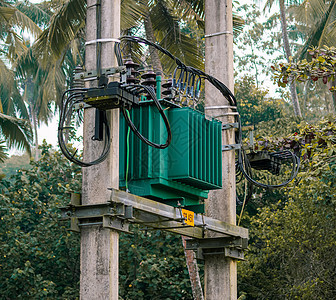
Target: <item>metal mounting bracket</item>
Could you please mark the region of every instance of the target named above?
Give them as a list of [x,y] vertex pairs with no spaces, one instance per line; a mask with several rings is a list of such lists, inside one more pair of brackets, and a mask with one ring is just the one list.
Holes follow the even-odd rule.
[[228,145],[222,145],[222,151],[236,150],[241,149],[241,144],[232,144]]
[[80,232],[80,228],[87,226],[100,226],[122,232],[131,233],[129,230],[129,223],[133,218],[133,210],[132,206],[128,206],[109,202],[106,203],[89,205],[78,205],[71,204],[66,207],[61,208],[61,219],[65,220],[70,219],[70,231]]
[[[189,212],[193,214],[193,224],[187,223],[181,207],[175,207],[128,193],[120,190],[111,189],[111,194],[110,201],[102,204],[86,205],[80,205],[80,197],[72,195],[72,201],[67,207],[61,208],[61,215],[62,219],[71,220],[71,230],[78,231],[85,226],[98,226],[124,232],[130,233],[129,228],[129,224],[134,223],[156,230],[166,230],[178,234],[197,239],[190,247],[199,247],[204,248],[203,255],[207,255],[214,254],[214,251],[208,254],[206,248],[216,249],[219,240],[221,248],[226,248],[230,250],[219,249],[219,251],[229,257],[237,258],[242,257],[241,251],[246,248],[246,244],[248,237],[248,230],[242,227],[229,224],[200,214]],[[224,238],[223,240],[215,239],[203,239],[210,232]]]
[[222,130],[227,130],[233,128],[239,128],[239,123],[237,122],[235,123],[231,123],[223,124],[222,126]]
[[[91,71],[83,72],[75,74],[74,79],[76,80],[80,79],[89,80],[96,79],[98,74],[96,69]],[[126,68],[125,66],[122,66],[118,67],[113,67],[105,69],[103,69],[102,68],[101,75],[110,76],[119,73],[124,73],[126,72]]]
[[78,110],[92,107],[92,106],[84,102],[80,102],[73,105],[74,109],[74,110]]
[[243,250],[247,248],[248,244],[248,239],[239,237],[220,237],[216,238],[191,239],[186,241],[186,250],[192,250],[196,251],[197,257],[199,259],[204,259],[204,256],[211,255],[223,255],[230,258],[240,260],[244,260],[244,255]]
[[194,213],[194,222],[193,226],[188,226],[182,213],[180,208],[175,207],[151,200],[115,189],[111,189],[111,196],[110,200],[112,203],[121,204],[133,207],[133,219],[129,220],[133,223],[137,223],[141,225],[155,229],[165,230],[190,237],[200,239],[204,238],[206,233],[211,232],[218,234],[220,236],[230,236],[244,238],[248,239],[248,230],[244,228],[226,223],[200,214]]

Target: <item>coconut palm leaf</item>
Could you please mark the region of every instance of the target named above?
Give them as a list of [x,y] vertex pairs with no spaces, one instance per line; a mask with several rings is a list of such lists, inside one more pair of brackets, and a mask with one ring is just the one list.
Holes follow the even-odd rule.
[[25,149],[30,152],[30,145],[32,142],[32,137],[33,137],[31,128],[30,124],[27,120],[21,119],[6,115],[7,114],[0,113],[0,136],[4,137],[9,147],[13,146],[21,149]]
[[[58,60],[64,53],[70,42],[74,40],[77,35],[85,28],[86,8],[86,0],[68,0],[60,7],[58,9],[51,19],[48,27],[40,36],[36,44],[36,51],[43,54],[44,60],[45,63],[50,62],[50,56],[54,56],[54,60]],[[121,29],[125,30],[135,26],[139,26],[142,18],[145,12],[147,1],[143,0],[138,1],[132,0],[134,1],[121,1],[121,10],[128,13],[122,13],[123,17],[121,19]]]
[[8,2],[1,0],[0,3],[0,24],[2,24],[2,27],[7,26],[7,28],[12,28],[14,27],[21,30],[22,32],[26,30],[35,37],[36,37],[41,33],[41,29],[26,15],[22,12],[16,7]]
[[15,8],[11,7],[1,6],[2,4],[2,2],[0,2],[0,24],[9,23],[10,19],[12,18],[15,13]]
[[5,141],[1,140],[0,141],[0,162],[3,163],[8,157],[7,153],[6,152],[7,148],[6,147]]
[[[172,8],[168,6],[168,1],[159,0],[150,11],[150,16],[155,34],[156,38],[160,45],[182,60],[185,64],[196,67],[202,68],[203,64],[203,55],[199,47],[195,47],[195,40],[182,32],[179,22],[179,18],[174,13]],[[174,62],[164,56],[161,56],[161,60],[168,72],[172,72],[174,68]]]
[[[204,0],[182,0],[178,1],[174,1],[174,8],[180,10],[182,13],[182,17],[183,19],[187,18],[188,19],[192,18],[195,19],[199,27],[204,30],[205,29],[204,14]],[[233,29],[234,33],[236,33],[240,32],[243,28],[244,24],[244,20],[239,16],[235,13],[233,11]]]
[[306,56],[309,47],[314,46],[320,47],[324,45],[331,46],[335,46],[336,44],[335,38],[336,34],[336,1],[334,0],[329,1],[321,0],[316,0],[310,1],[304,0],[300,5],[291,7],[290,12],[294,15],[296,20],[301,24],[305,25],[304,29],[305,29],[307,36],[306,42],[299,53],[299,58],[302,59]]
[[37,52],[42,54],[44,65],[49,64],[52,58],[54,63],[63,55],[66,48],[69,44],[85,26],[86,8],[86,0],[69,0],[64,2],[64,3],[52,17],[50,21],[50,25],[48,27],[40,36],[35,45]]
[[51,18],[52,13],[50,10],[50,2],[48,3],[44,2],[35,4],[27,1],[21,2],[21,1],[17,3],[16,3],[15,7],[26,16],[30,19],[37,25],[40,27],[42,27],[46,26],[49,22]]
[[121,30],[124,31],[130,28],[141,26],[144,17],[145,17],[148,7],[148,1],[144,0],[135,1],[133,0],[122,0],[121,3]]
[[0,98],[2,113],[13,116],[17,116],[21,118],[28,119],[28,112],[24,102],[20,94],[15,80],[14,79],[14,72],[7,67],[3,60],[0,60]]
[[56,87],[59,85],[64,88],[65,78],[63,70],[58,64],[48,64],[45,69],[38,61],[33,52],[33,48],[29,47],[25,53],[19,56],[14,65],[14,68],[18,77],[23,84],[22,87],[25,91],[23,97],[28,106],[30,111],[33,110],[39,122],[48,123],[53,114],[50,104],[52,102],[57,102],[59,95]]

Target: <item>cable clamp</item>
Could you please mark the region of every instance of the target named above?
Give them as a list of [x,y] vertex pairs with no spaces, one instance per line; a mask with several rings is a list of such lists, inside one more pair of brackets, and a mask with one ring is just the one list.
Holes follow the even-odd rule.
[[222,151],[237,150],[241,149],[241,144],[232,144],[228,145],[222,145]]
[[235,123],[231,123],[223,124],[222,126],[222,130],[225,130],[233,128],[239,128],[239,123],[237,122]]
[[235,106],[231,106],[225,105],[227,106],[210,106],[203,108],[206,110],[222,109],[230,109],[228,108],[236,110],[238,108]]
[[92,107],[92,106],[84,102],[81,102],[74,104],[73,108],[75,112],[76,111],[82,109],[88,108]]
[[120,43],[120,40],[115,38],[101,38],[103,39],[98,39],[89,41],[85,43],[85,45],[89,45],[98,43],[109,42],[113,42]]
[[237,116],[240,114],[237,112],[231,112],[222,114],[218,115],[212,117],[214,118],[217,118],[227,116]]
[[211,37],[222,35],[228,34],[233,35],[233,32],[229,31],[221,31],[223,32],[219,32],[205,35],[204,37],[206,38]]

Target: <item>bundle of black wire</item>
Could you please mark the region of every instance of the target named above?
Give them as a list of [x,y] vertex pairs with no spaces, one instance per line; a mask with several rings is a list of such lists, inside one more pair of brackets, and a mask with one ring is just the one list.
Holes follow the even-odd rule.
[[[196,68],[190,66],[186,66],[182,61],[173,55],[167,50],[163,48],[159,45],[153,42],[147,40],[143,38],[134,36],[124,36],[119,39],[122,41],[127,41],[131,42],[144,44],[155,48],[172,59],[183,72],[185,78],[188,78],[190,73],[199,76],[199,77],[207,80],[216,87],[229,102],[231,106],[236,106],[236,100],[234,96],[230,90],[220,81],[214,77]],[[115,46],[119,47],[120,50],[120,46]]]
[[[226,85],[214,77],[200,70],[193,67],[187,66],[180,60],[168,51],[157,44],[140,37],[130,36],[123,36],[119,40],[145,44],[155,48],[163,53],[175,61],[179,69],[181,69],[181,73],[184,78],[189,78],[190,74],[197,75],[201,79],[206,79],[221,92],[221,93],[228,101],[231,106],[237,108],[237,101],[233,94]],[[259,182],[252,178],[252,170],[244,149],[241,147],[238,151],[238,158],[236,162],[237,173],[242,175],[249,181],[248,188],[249,186],[248,198],[245,205],[252,196],[252,184],[259,187],[272,189],[282,187],[286,185],[294,179],[298,173],[300,165],[300,160],[293,152],[289,151],[288,152],[292,162],[292,170],[289,178],[280,184],[270,185]],[[236,144],[242,144],[242,128],[239,113],[237,119],[239,125],[235,137]],[[120,46],[116,45],[117,49],[120,51]]]
[[150,95],[154,102],[154,103],[158,110],[165,124],[166,129],[167,133],[167,138],[165,143],[163,144],[158,144],[153,142],[149,140],[141,134],[132,121],[126,111],[126,109],[124,105],[121,107],[123,115],[128,125],[137,137],[142,140],[146,144],[155,148],[162,149],[168,147],[171,141],[172,137],[170,125],[166,115],[165,114],[160,103],[157,98],[156,95],[154,88],[142,85],[126,85],[125,88],[139,89],[139,93],[143,90],[144,90]]
[[[68,159],[74,163],[83,167],[87,167],[98,164],[106,159],[110,149],[110,131],[108,123],[106,117],[106,113],[103,114],[103,122],[105,130],[104,146],[102,151],[99,157],[92,161],[85,161],[81,160],[76,157],[77,150],[73,153],[71,153],[65,143],[64,138],[64,130],[68,130],[73,127],[65,127],[66,120],[70,119],[73,112],[73,108],[76,103],[83,102],[83,98],[84,94],[88,89],[82,88],[84,89],[72,89],[68,90],[63,94],[61,108],[58,130],[58,140],[60,148],[62,152]],[[69,94],[68,98],[66,96]]]
[[[163,110],[161,105],[156,96],[155,91],[153,87],[146,86],[138,84],[131,84],[127,85],[125,84],[122,88],[136,90],[140,93],[144,90],[150,95],[151,99],[153,99],[154,103],[158,110],[165,124],[166,129],[167,133],[167,138],[165,144],[158,144],[153,142],[149,140],[141,134],[129,117],[126,111],[126,108],[123,104],[121,108],[123,115],[128,125],[137,137],[145,143],[150,146],[160,149],[164,149],[169,146],[172,138],[171,130],[169,122]],[[120,43],[115,43],[115,53],[119,67],[123,65],[122,57],[120,47]]]
[[[68,150],[64,142],[63,134],[63,130],[67,129],[64,125],[65,121],[72,112],[72,108],[74,104],[81,102],[83,98],[83,93],[88,89],[72,89],[64,93],[62,100],[62,109],[60,118],[58,138],[61,149],[65,156],[73,162],[85,167],[100,163],[106,158],[110,147],[110,136],[109,127],[105,117],[104,121],[105,129],[105,144],[102,152],[98,159],[90,162],[85,162],[75,158],[76,152],[72,154]],[[140,43],[154,47],[175,61],[179,70],[180,68],[184,78],[192,78],[189,76],[198,76],[199,79],[206,79],[219,90],[228,101],[232,107],[237,107],[237,103],[236,99],[230,90],[226,86],[226,85],[214,77],[200,70],[193,67],[187,66],[180,60],[174,56],[167,50],[152,42],[140,37],[128,36],[124,36],[119,40]],[[273,185],[269,185],[259,182],[252,178],[252,170],[244,149],[241,147],[238,151],[238,158],[236,162],[237,173],[242,175],[249,181],[249,189],[247,203],[252,194],[251,184],[264,188],[279,188],[284,186],[293,180],[296,176],[299,170],[300,164],[299,158],[293,153],[288,151],[290,157],[292,161],[292,169],[290,177],[281,184]],[[124,85],[123,87],[127,89],[138,89],[139,93],[144,90],[151,96],[163,119],[167,130],[167,139],[165,144],[157,144],[149,140],[140,133],[127,114],[125,105],[121,107],[124,117],[134,134],[147,144],[156,148],[163,149],[169,145],[171,140],[171,132],[168,120],[157,98],[153,88],[141,85]],[[239,125],[235,137],[236,144],[242,144],[242,131],[240,118],[238,113],[237,119]],[[115,52],[119,66],[123,65],[120,47],[120,43],[115,43]],[[64,103],[64,98],[68,92],[70,95]]]

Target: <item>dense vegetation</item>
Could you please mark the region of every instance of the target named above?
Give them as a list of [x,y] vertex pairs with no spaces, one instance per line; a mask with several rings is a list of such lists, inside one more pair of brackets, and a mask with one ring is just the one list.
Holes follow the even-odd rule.
[[[0,299],[77,299],[79,291],[79,234],[68,231],[69,224],[65,221],[61,221],[59,208],[69,204],[69,192],[79,192],[81,188],[81,171],[79,167],[70,163],[63,157],[59,151],[52,150],[51,146],[44,143],[40,148],[41,152],[41,159],[37,162],[32,161],[30,170],[22,169],[18,170],[10,182],[4,179],[0,183],[0,219]],[[120,296],[126,299],[192,299],[190,283],[185,263],[184,254],[180,237],[160,231],[148,232],[134,228],[134,235],[121,234],[120,243]]]
[[[279,11],[265,20],[256,5],[234,6],[241,18],[235,15],[234,22],[236,77],[235,92],[243,125],[254,129],[254,150],[290,149],[301,157],[302,164],[297,179],[281,190],[269,190],[255,189],[243,215],[241,225],[250,229],[250,239],[247,260],[238,264],[238,292],[241,299],[336,299],[336,188],[335,175],[336,171],[335,68],[335,1],[286,1],[286,7],[283,0],[266,2],[268,7],[279,5]],[[29,2],[0,0],[0,40],[3,46],[0,55],[0,163],[0,210],[0,299],[79,299],[79,235],[68,231],[68,222],[60,220],[59,208],[69,203],[69,193],[81,191],[81,170],[63,157],[58,150],[44,143],[35,152],[35,159],[29,159],[34,139],[37,147],[37,127],[40,122],[47,122],[56,112],[61,93],[71,85],[71,74],[77,63],[83,60],[85,0],[49,1],[33,4]],[[125,299],[192,299],[191,287],[180,237],[160,231],[147,231],[135,226],[133,235],[120,234],[120,298]],[[133,1],[122,1],[122,31],[128,33],[143,32],[152,41],[164,40],[164,45],[188,64],[203,68],[204,37],[203,1]],[[158,69],[171,67],[166,60],[156,61],[143,49],[136,49],[135,57],[146,57]],[[6,160],[6,149],[14,146],[28,149],[26,157],[14,156]],[[269,79],[272,67],[280,89],[268,91],[262,87]],[[244,180],[238,186],[239,197],[244,199]],[[26,38],[25,32],[29,32],[35,43]],[[271,180],[271,175],[263,174],[263,180]],[[247,22],[242,30],[242,18]],[[200,263],[201,280],[204,274]],[[292,89],[283,89],[290,84]],[[286,14],[294,17],[285,19]],[[279,18],[283,27],[278,26]],[[238,205],[238,213],[243,209]]]

